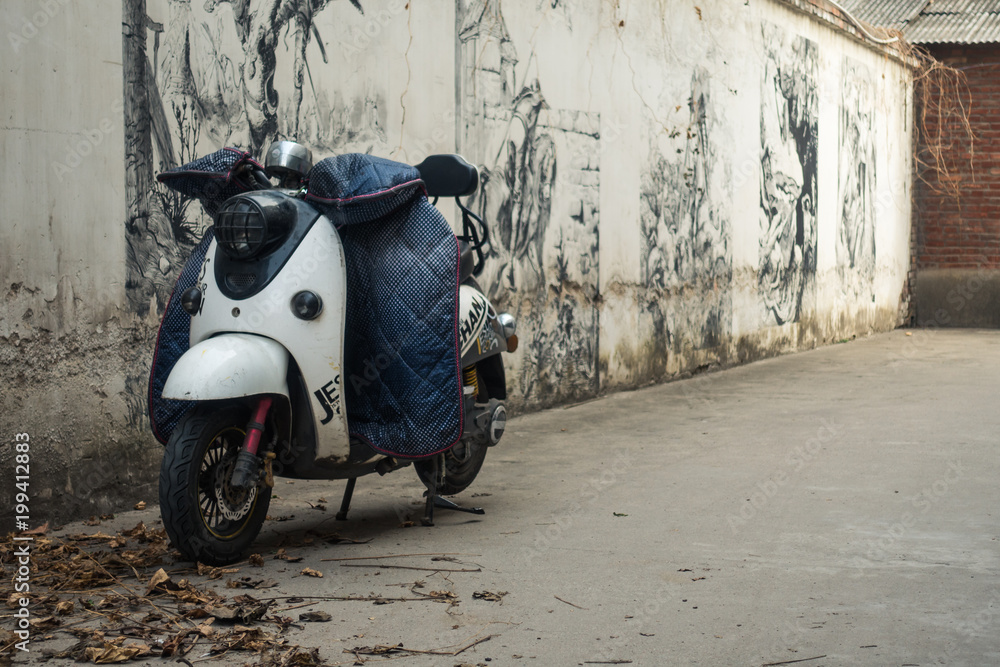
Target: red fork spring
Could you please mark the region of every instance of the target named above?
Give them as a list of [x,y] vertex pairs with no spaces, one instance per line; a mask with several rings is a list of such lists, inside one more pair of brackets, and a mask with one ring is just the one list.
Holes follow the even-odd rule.
[[251,421],[247,426],[243,449],[251,454],[256,455],[257,453],[267,414],[272,404],[272,397],[266,396],[260,399],[254,411]]

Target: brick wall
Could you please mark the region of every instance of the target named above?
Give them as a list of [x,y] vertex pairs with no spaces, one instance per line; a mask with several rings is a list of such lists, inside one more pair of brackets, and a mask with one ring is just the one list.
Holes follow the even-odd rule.
[[[969,118],[975,139],[972,146],[957,116],[938,118],[929,106],[927,122],[931,134],[941,132],[950,178],[946,179],[937,171],[926,166],[918,167],[927,183],[918,180],[916,191],[917,244],[915,262],[918,272],[923,269],[1000,269],[1000,45],[982,46],[938,46],[931,49],[932,55],[961,71],[966,77],[968,89],[963,96],[963,102],[968,104]],[[948,184],[958,187],[958,196],[944,192]],[[921,159],[927,161],[927,151],[922,146]]]

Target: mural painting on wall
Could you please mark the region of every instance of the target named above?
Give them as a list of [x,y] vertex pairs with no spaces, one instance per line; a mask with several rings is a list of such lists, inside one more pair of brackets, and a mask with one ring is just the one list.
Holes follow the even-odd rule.
[[[125,88],[127,295],[132,312],[154,320],[161,313],[181,266],[209,224],[197,204],[154,182],[155,174],[227,145],[257,153],[276,138],[295,139],[308,145],[317,155],[386,147],[384,92],[369,88],[346,102],[329,89],[317,88],[313,82],[341,65],[326,50],[317,20],[324,11],[339,10],[360,18],[364,9],[358,0],[209,0],[193,4],[190,0],[123,0],[123,72]],[[137,425],[145,412],[145,375],[139,373],[126,381],[131,421]]]
[[844,283],[847,288],[855,290],[856,296],[872,296],[875,267],[875,184],[876,176],[875,145],[873,128],[874,86],[871,71],[865,66],[845,57],[842,72],[842,101],[839,118],[840,144],[841,149],[838,176],[838,202],[840,207],[836,248],[837,265],[845,274]]
[[[260,149],[278,137],[300,140],[321,155],[350,145],[363,150],[385,142],[382,95],[371,92],[346,104],[313,85],[313,72],[331,63],[315,20],[333,0],[209,0],[197,8],[188,0],[126,0],[126,14],[145,13],[126,29],[136,33],[143,52],[126,50],[126,69],[142,72],[147,104],[126,116],[130,166],[150,172],[146,178],[225,145],[236,146],[259,155]],[[154,183],[148,193],[151,202],[130,202],[130,221],[141,211],[164,216],[169,224],[156,239],[128,238],[134,251],[130,277],[132,305],[138,312],[146,308],[155,293],[161,303],[167,278],[152,270],[173,244],[189,245],[200,236],[205,222],[189,201]],[[152,141],[152,154],[135,160],[137,145]],[[310,44],[314,44],[313,62],[309,63]],[[137,135],[136,128],[145,129],[144,136]]]
[[818,57],[815,43],[800,36],[789,38],[778,27],[765,24],[762,28],[764,65],[761,89],[760,133],[761,139],[760,166],[760,233],[758,285],[764,310],[764,325],[799,321],[804,296],[812,292],[815,285],[817,241],[816,218],[818,98]]
[[459,151],[482,167],[482,186],[473,204],[492,229],[490,255],[481,282],[498,307],[512,311],[522,326],[521,358],[516,380],[507,378],[514,392],[543,405],[591,395],[598,390],[597,331],[599,168],[600,114],[549,108],[534,68],[534,55],[522,64],[504,21],[500,0],[458,0],[459,98]]
[[[669,328],[684,332],[686,343],[697,349],[716,347],[731,328],[731,293],[732,255],[730,223],[724,212],[730,208],[731,195],[719,181],[721,165],[712,138],[715,122],[707,70],[697,68],[691,78],[687,125],[669,129],[650,121],[652,140],[647,166],[642,175],[640,192],[642,244],[640,258],[643,284],[653,290],[676,290],[690,284],[706,286],[696,304],[680,302],[674,299],[654,299],[649,307],[656,310],[654,321],[666,322]],[[655,331],[653,335],[670,337],[670,331]],[[666,316],[665,307],[673,311]]]

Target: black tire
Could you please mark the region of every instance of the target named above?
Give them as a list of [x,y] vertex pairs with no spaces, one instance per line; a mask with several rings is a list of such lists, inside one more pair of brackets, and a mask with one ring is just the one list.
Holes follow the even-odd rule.
[[[438,495],[456,495],[468,488],[476,478],[484,462],[488,447],[486,443],[478,439],[472,440],[463,439],[444,454],[446,467],[444,482],[438,489]],[[426,486],[432,480],[436,466],[434,460],[421,460],[415,462],[414,466],[419,478]]]
[[234,490],[227,485],[232,475],[232,465],[242,445],[250,411],[247,406],[236,404],[220,405],[202,404],[190,410],[174,430],[166,446],[159,479],[159,496],[162,520],[172,544],[188,559],[215,566],[230,564],[240,559],[256,538],[266,517],[272,490],[263,484],[248,491]]

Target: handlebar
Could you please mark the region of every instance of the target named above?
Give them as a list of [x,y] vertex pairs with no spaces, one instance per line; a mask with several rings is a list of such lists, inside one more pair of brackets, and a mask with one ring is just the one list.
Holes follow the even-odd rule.
[[252,169],[252,174],[254,179],[261,189],[271,189],[273,186],[270,180],[262,169],[254,167]]

